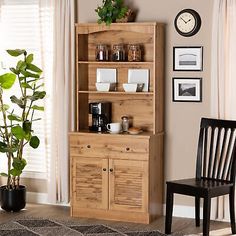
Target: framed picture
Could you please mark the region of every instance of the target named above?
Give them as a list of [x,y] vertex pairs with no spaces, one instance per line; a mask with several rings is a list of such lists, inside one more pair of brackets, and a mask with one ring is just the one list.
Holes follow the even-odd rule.
[[175,102],[201,102],[202,100],[202,78],[172,78],[172,82],[173,100]]
[[176,71],[202,71],[203,69],[203,47],[199,47],[173,47],[173,70]]

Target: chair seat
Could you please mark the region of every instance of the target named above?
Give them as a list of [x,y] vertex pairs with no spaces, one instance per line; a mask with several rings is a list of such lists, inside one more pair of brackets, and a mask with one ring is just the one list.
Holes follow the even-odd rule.
[[183,179],[172,181],[166,181],[167,185],[169,185],[172,192],[174,193],[178,193],[192,196],[196,196],[203,197],[207,195],[205,194],[210,194],[210,197],[214,197],[226,194],[228,194],[233,186],[233,183],[224,181],[220,181],[209,179],[201,179],[199,180],[195,178],[191,178],[189,179]]

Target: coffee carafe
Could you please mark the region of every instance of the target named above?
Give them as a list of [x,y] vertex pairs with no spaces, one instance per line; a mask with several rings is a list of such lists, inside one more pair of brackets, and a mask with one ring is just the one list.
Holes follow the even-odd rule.
[[94,103],[89,103],[89,113],[92,114],[92,125],[89,127],[91,131],[103,132],[107,131],[107,129],[106,125],[111,122],[111,103],[109,102],[92,102]]

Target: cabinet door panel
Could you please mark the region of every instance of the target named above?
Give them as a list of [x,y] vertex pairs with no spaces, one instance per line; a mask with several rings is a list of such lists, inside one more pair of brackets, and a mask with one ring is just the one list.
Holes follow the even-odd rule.
[[91,158],[73,157],[72,160],[72,204],[78,207],[85,208],[90,207],[88,208],[107,209],[108,207],[108,160],[99,158]]
[[140,161],[118,160],[109,160],[109,185],[110,195],[109,204],[110,202],[109,208],[113,210],[118,210],[143,212],[147,212],[148,208],[148,161]]

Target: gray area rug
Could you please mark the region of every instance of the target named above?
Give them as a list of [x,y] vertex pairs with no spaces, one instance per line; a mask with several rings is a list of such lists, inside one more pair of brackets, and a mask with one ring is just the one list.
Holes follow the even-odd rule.
[[43,235],[52,236],[83,236],[81,235],[90,236],[123,236],[163,236],[166,235],[158,231],[133,231],[124,227],[125,228],[114,228],[106,225],[100,224],[81,224],[72,220],[73,221],[65,221],[46,219],[20,219],[18,220],[14,220],[10,222],[4,224],[0,224],[0,235],[16,236],[35,236],[40,235],[45,236]]

